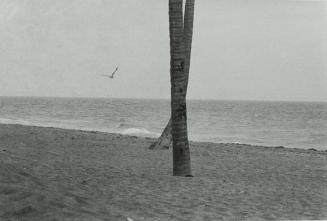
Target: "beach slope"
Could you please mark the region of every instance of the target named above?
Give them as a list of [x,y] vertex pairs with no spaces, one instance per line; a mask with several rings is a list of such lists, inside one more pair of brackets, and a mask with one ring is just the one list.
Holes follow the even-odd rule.
[[134,220],[246,220],[327,219],[327,152],[310,150],[290,149],[279,147],[265,147],[236,144],[220,144],[191,142],[190,146],[192,161],[193,177],[172,177],[172,150],[147,150],[153,139],[105,133],[15,125],[0,125],[0,220],[60,221],[65,220],[93,221],[108,220],[125,220],[129,217]]

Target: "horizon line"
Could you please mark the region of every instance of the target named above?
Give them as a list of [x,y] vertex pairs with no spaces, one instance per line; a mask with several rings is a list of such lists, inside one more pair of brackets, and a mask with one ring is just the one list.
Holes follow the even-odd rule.
[[[10,97],[21,98],[65,98],[70,99],[74,98],[79,99],[125,99],[146,100],[165,100],[169,101],[170,99],[171,98],[157,97],[127,97],[98,97],[78,96],[39,96],[33,95],[29,96],[15,95],[8,95],[10,96],[4,95],[0,95],[0,99],[2,97],[12,98]],[[188,101],[222,101],[253,102],[284,102],[297,103],[295,102],[304,103],[327,103],[327,101],[315,100],[284,100],[264,99],[235,99],[215,98],[187,98]]]

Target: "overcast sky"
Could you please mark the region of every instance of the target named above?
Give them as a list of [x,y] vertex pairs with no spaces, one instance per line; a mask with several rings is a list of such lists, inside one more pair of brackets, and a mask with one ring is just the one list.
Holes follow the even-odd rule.
[[[168,0],[0,0],[0,96],[31,96],[108,97],[170,98],[169,61],[168,5]],[[196,3],[193,46],[188,97],[194,99],[290,100],[315,101],[327,101],[327,42],[327,10],[326,1],[249,0],[244,1],[198,0]],[[99,76],[112,72],[116,66],[120,66],[116,78],[112,80]]]

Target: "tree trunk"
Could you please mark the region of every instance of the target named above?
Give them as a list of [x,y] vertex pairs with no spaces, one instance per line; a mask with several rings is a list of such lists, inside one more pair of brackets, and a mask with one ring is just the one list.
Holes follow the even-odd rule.
[[169,19],[170,41],[170,55],[171,59],[170,63],[171,93],[171,105],[172,127],[173,153],[173,176],[191,176],[190,154],[187,131],[187,121],[186,98],[185,83],[186,85],[186,76],[184,72],[185,66],[185,57],[183,17],[183,0],[169,0]]
[[185,95],[187,92],[190,66],[191,56],[192,42],[193,32],[194,14],[194,10],[195,0],[186,0],[185,6],[184,23],[183,37],[184,41],[185,53],[185,66],[184,73],[186,78],[185,85]]
[[[186,0],[185,6],[184,21],[183,32],[183,36],[185,51],[185,56],[184,73],[186,76],[186,80],[184,86],[185,95],[187,92],[190,66],[191,54],[191,50],[193,31],[194,12],[194,8],[195,0]],[[168,149],[171,145],[172,141],[171,130],[171,122],[172,120],[171,117],[167,124],[160,137],[155,142],[150,145],[149,149]]]
[[172,139],[172,133],[171,135],[172,126],[171,128],[172,121],[171,117],[168,123],[162,133],[160,137],[153,143],[149,146],[149,149],[169,149],[170,145],[171,147]]

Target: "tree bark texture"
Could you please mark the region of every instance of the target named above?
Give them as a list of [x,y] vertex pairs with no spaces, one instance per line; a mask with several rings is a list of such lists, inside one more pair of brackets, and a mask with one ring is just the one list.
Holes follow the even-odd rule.
[[[191,51],[193,32],[194,10],[195,0],[186,0],[184,14],[183,34],[183,38],[185,53],[185,57],[184,72],[186,80],[185,79],[184,86],[185,95],[186,97],[188,84],[190,65],[191,55]],[[160,137],[155,142],[150,145],[149,149],[167,149],[171,146],[172,140],[171,130],[172,131],[171,125],[172,126],[171,122],[172,120],[171,117],[167,124]]]
[[170,41],[170,56],[171,58],[170,62],[171,96],[171,106],[172,128],[173,152],[173,176],[187,176],[191,175],[190,155],[188,139],[187,128],[186,92],[185,88],[186,76],[184,72],[186,60],[184,42],[183,7],[183,0],[169,0],[169,19]]

